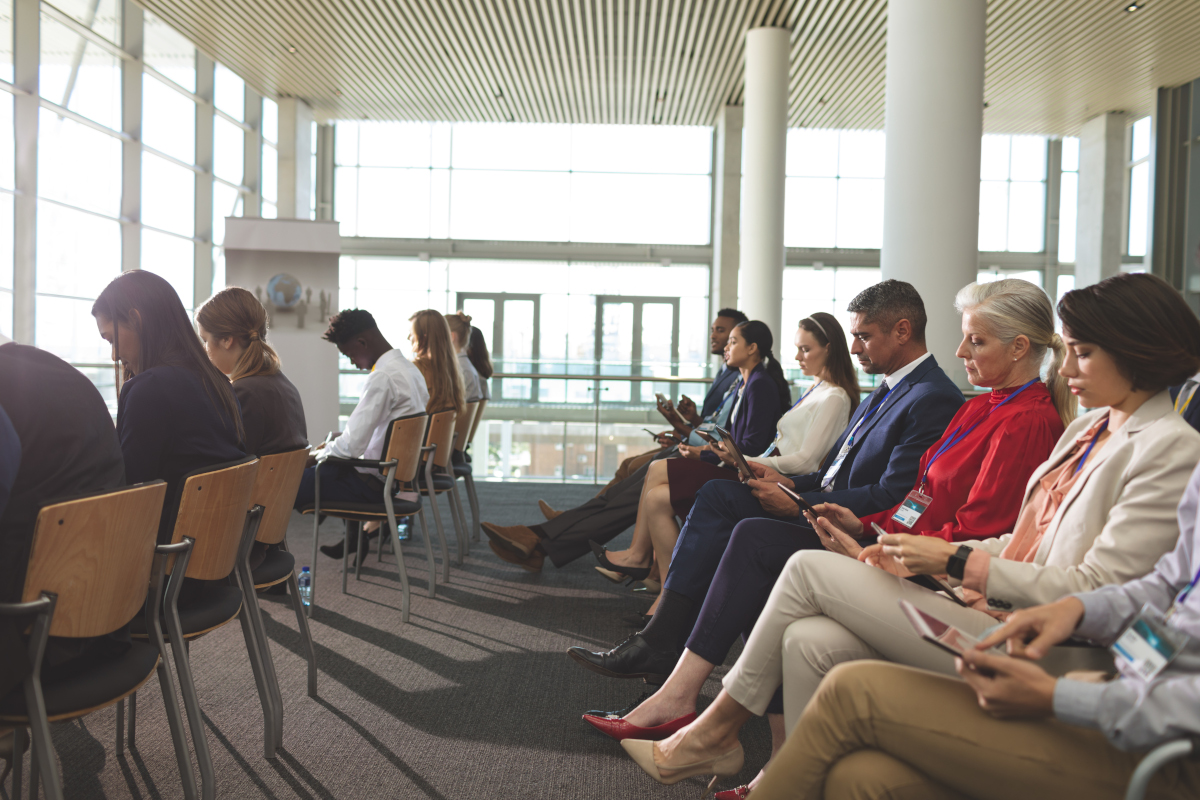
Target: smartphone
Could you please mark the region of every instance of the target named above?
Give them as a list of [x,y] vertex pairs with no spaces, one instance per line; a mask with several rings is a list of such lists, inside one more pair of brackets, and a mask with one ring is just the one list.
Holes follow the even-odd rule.
[[805,510],[806,510],[815,517],[819,516],[814,507],[800,495],[793,490],[785,486],[781,483],[777,482],[777,486],[786,494]]
[[[975,649],[979,640],[948,624],[922,611],[907,600],[899,599],[898,604],[910,623],[920,636],[925,640],[954,656],[961,656],[965,651]],[[980,670],[981,674],[994,674],[989,671]]]
[[656,442],[659,438],[660,434],[647,428],[642,429],[649,434]]
[[711,436],[707,431],[696,429],[694,432],[703,439],[709,443],[716,445],[719,441]]
[[[971,607],[962,600],[950,585],[930,575],[909,575],[906,579],[916,584],[935,592],[944,593],[957,604],[963,607]],[[888,534],[877,524],[872,522],[872,527],[875,533],[882,536]]]
[[669,405],[670,403],[669,399],[661,393],[656,393],[655,396],[658,402],[665,405]]

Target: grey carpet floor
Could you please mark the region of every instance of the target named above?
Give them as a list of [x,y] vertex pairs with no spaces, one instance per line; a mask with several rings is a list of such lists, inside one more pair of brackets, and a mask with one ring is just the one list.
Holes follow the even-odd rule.
[[[583,710],[622,708],[647,688],[642,682],[609,679],[582,669],[563,653],[572,644],[611,646],[632,631],[619,617],[646,609],[649,600],[600,578],[589,555],[560,570],[549,564],[536,576],[498,560],[482,539],[444,586],[438,579],[436,599],[428,598],[423,547],[416,541],[403,546],[412,587],[411,621],[401,625],[398,580],[390,555],[379,565],[373,553],[347,594],[340,593],[340,565],[320,556],[318,607],[311,622],[319,668],[319,698],[306,696],[306,667],[294,614],[283,598],[263,597],[262,604],[285,705],[284,747],[276,760],[263,759],[261,711],[239,624],[229,624],[193,644],[192,662],[217,778],[217,796],[224,798],[536,798],[695,797],[704,784],[698,777],[663,788],[642,773],[615,743],[579,719]],[[139,692],[136,749],[115,752],[116,712],[110,707],[77,721],[52,726],[67,798],[177,798],[183,795],[156,677]],[[561,509],[585,501],[596,489],[590,486],[485,483],[479,490],[484,519],[502,524],[532,524],[541,520],[535,502],[540,497]],[[748,782],[769,755],[769,733],[764,719],[753,719],[741,733],[748,760],[740,777],[721,782],[720,789]],[[295,514],[288,540],[301,565],[311,559],[312,522]],[[321,528],[321,543],[337,542],[341,528],[329,519]],[[717,693],[724,667],[710,679],[701,702],[705,706]],[[632,532],[627,531],[610,546],[623,547]]]

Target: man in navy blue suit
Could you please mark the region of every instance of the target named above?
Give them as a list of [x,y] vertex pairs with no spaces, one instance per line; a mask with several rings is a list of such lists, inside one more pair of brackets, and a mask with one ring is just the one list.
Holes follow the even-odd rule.
[[[860,405],[817,472],[788,478],[764,466],[754,465],[756,479],[744,484],[727,481],[711,481],[700,490],[677,543],[659,607],[646,629],[607,652],[597,653],[576,647],[567,652],[587,668],[614,677],[643,677],[660,683],[676,666],[686,635],[688,650],[709,654],[719,664],[739,633],[749,632],[787,558],[799,549],[823,547],[817,534],[799,516],[799,507],[776,483],[792,488],[813,504],[830,501],[863,516],[895,506],[914,485],[921,456],[943,433],[965,398],[937,364],[925,345],[926,315],[921,297],[910,284],[890,279],[863,290],[847,307],[852,316],[852,351],[867,374],[884,374],[883,383]],[[748,562],[738,565],[737,587],[723,592],[720,602],[705,603],[720,565],[734,557]]]
[[1198,384],[1200,386],[1200,374],[1196,374],[1182,385],[1170,387],[1170,395],[1176,411],[1194,428],[1200,431],[1200,398],[1196,397]]

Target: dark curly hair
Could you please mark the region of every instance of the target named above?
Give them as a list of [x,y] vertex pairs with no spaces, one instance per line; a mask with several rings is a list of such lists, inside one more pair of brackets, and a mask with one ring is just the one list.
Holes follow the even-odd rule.
[[328,327],[323,335],[324,339],[339,346],[365,332],[378,329],[375,319],[369,311],[359,309],[344,310],[330,318]]

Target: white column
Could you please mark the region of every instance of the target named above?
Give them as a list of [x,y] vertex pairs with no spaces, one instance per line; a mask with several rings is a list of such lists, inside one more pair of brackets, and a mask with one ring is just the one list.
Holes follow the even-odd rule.
[[712,268],[710,278],[710,317],[714,317],[719,309],[737,305],[740,239],[739,234],[740,215],[743,120],[743,108],[738,106],[726,106],[721,110],[714,133],[712,225]]
[[122,131],[130,136],[122,144],[122,193],[121,212],[124,223],[122,227],[122,259],[121,270],[125,272],[141,268],[141,260],[142,156],[141,133],[143,113],[142,87],[143,69],[143,13],[140,6],[127,0],[122,5],[123,49],[134,58],[121,62],[122,90]]
[[961,287],[976,280],[983,97],[985,0],[890,0],[888,14],[886,98],[886,168],[884,230],[881,260],[883,278],[911,282],[922,296],[928,318],[927,345],[941,366],[960,386],[966,387],[965,375],[954,355],[961,337],[960,320],[953,307],[954,296]]
[[310,107],[302,101],[294,98],[281,98],[278,102],[279,115],[278,184],[278,218],[309,219],[310,196],[314,178],[311,167],[313,113]]
[[744,168],[740,241],[739,292],[741,309],[751,318],[767,322],[778,343],[781,336],[782,282],[785,259],[784,234],[784,208],[788,69],[790,32],[782,28],[757,28],[747,32],[743,130]]
[[213,236],[214,200],[213,171],[214,129],[214,62],[202,53],[196,52],[196,93],[200,100],[196,105],[195,136],[195,163],[201,171],[197,175],[195,184],[194,233],[196,240],[194,247],[194,287],[193,302],[198,306],[211,296],[214,291],[225,287],[214,287],[214,257]]
[[1094,284],[1120,272],[1124,229],[1127,114],[1112,111],[1085,122],[1080,131],[1080,150],[1075,282],[1077,288]]
[[39,78],[40,27],[38,0],[15,0],[13,5],[14,85],[22,92],[14,95],[15,195],[14,202],[14,250],[13,339],[21,344],[34,345],[36,325],[36,247],[38,182]]

